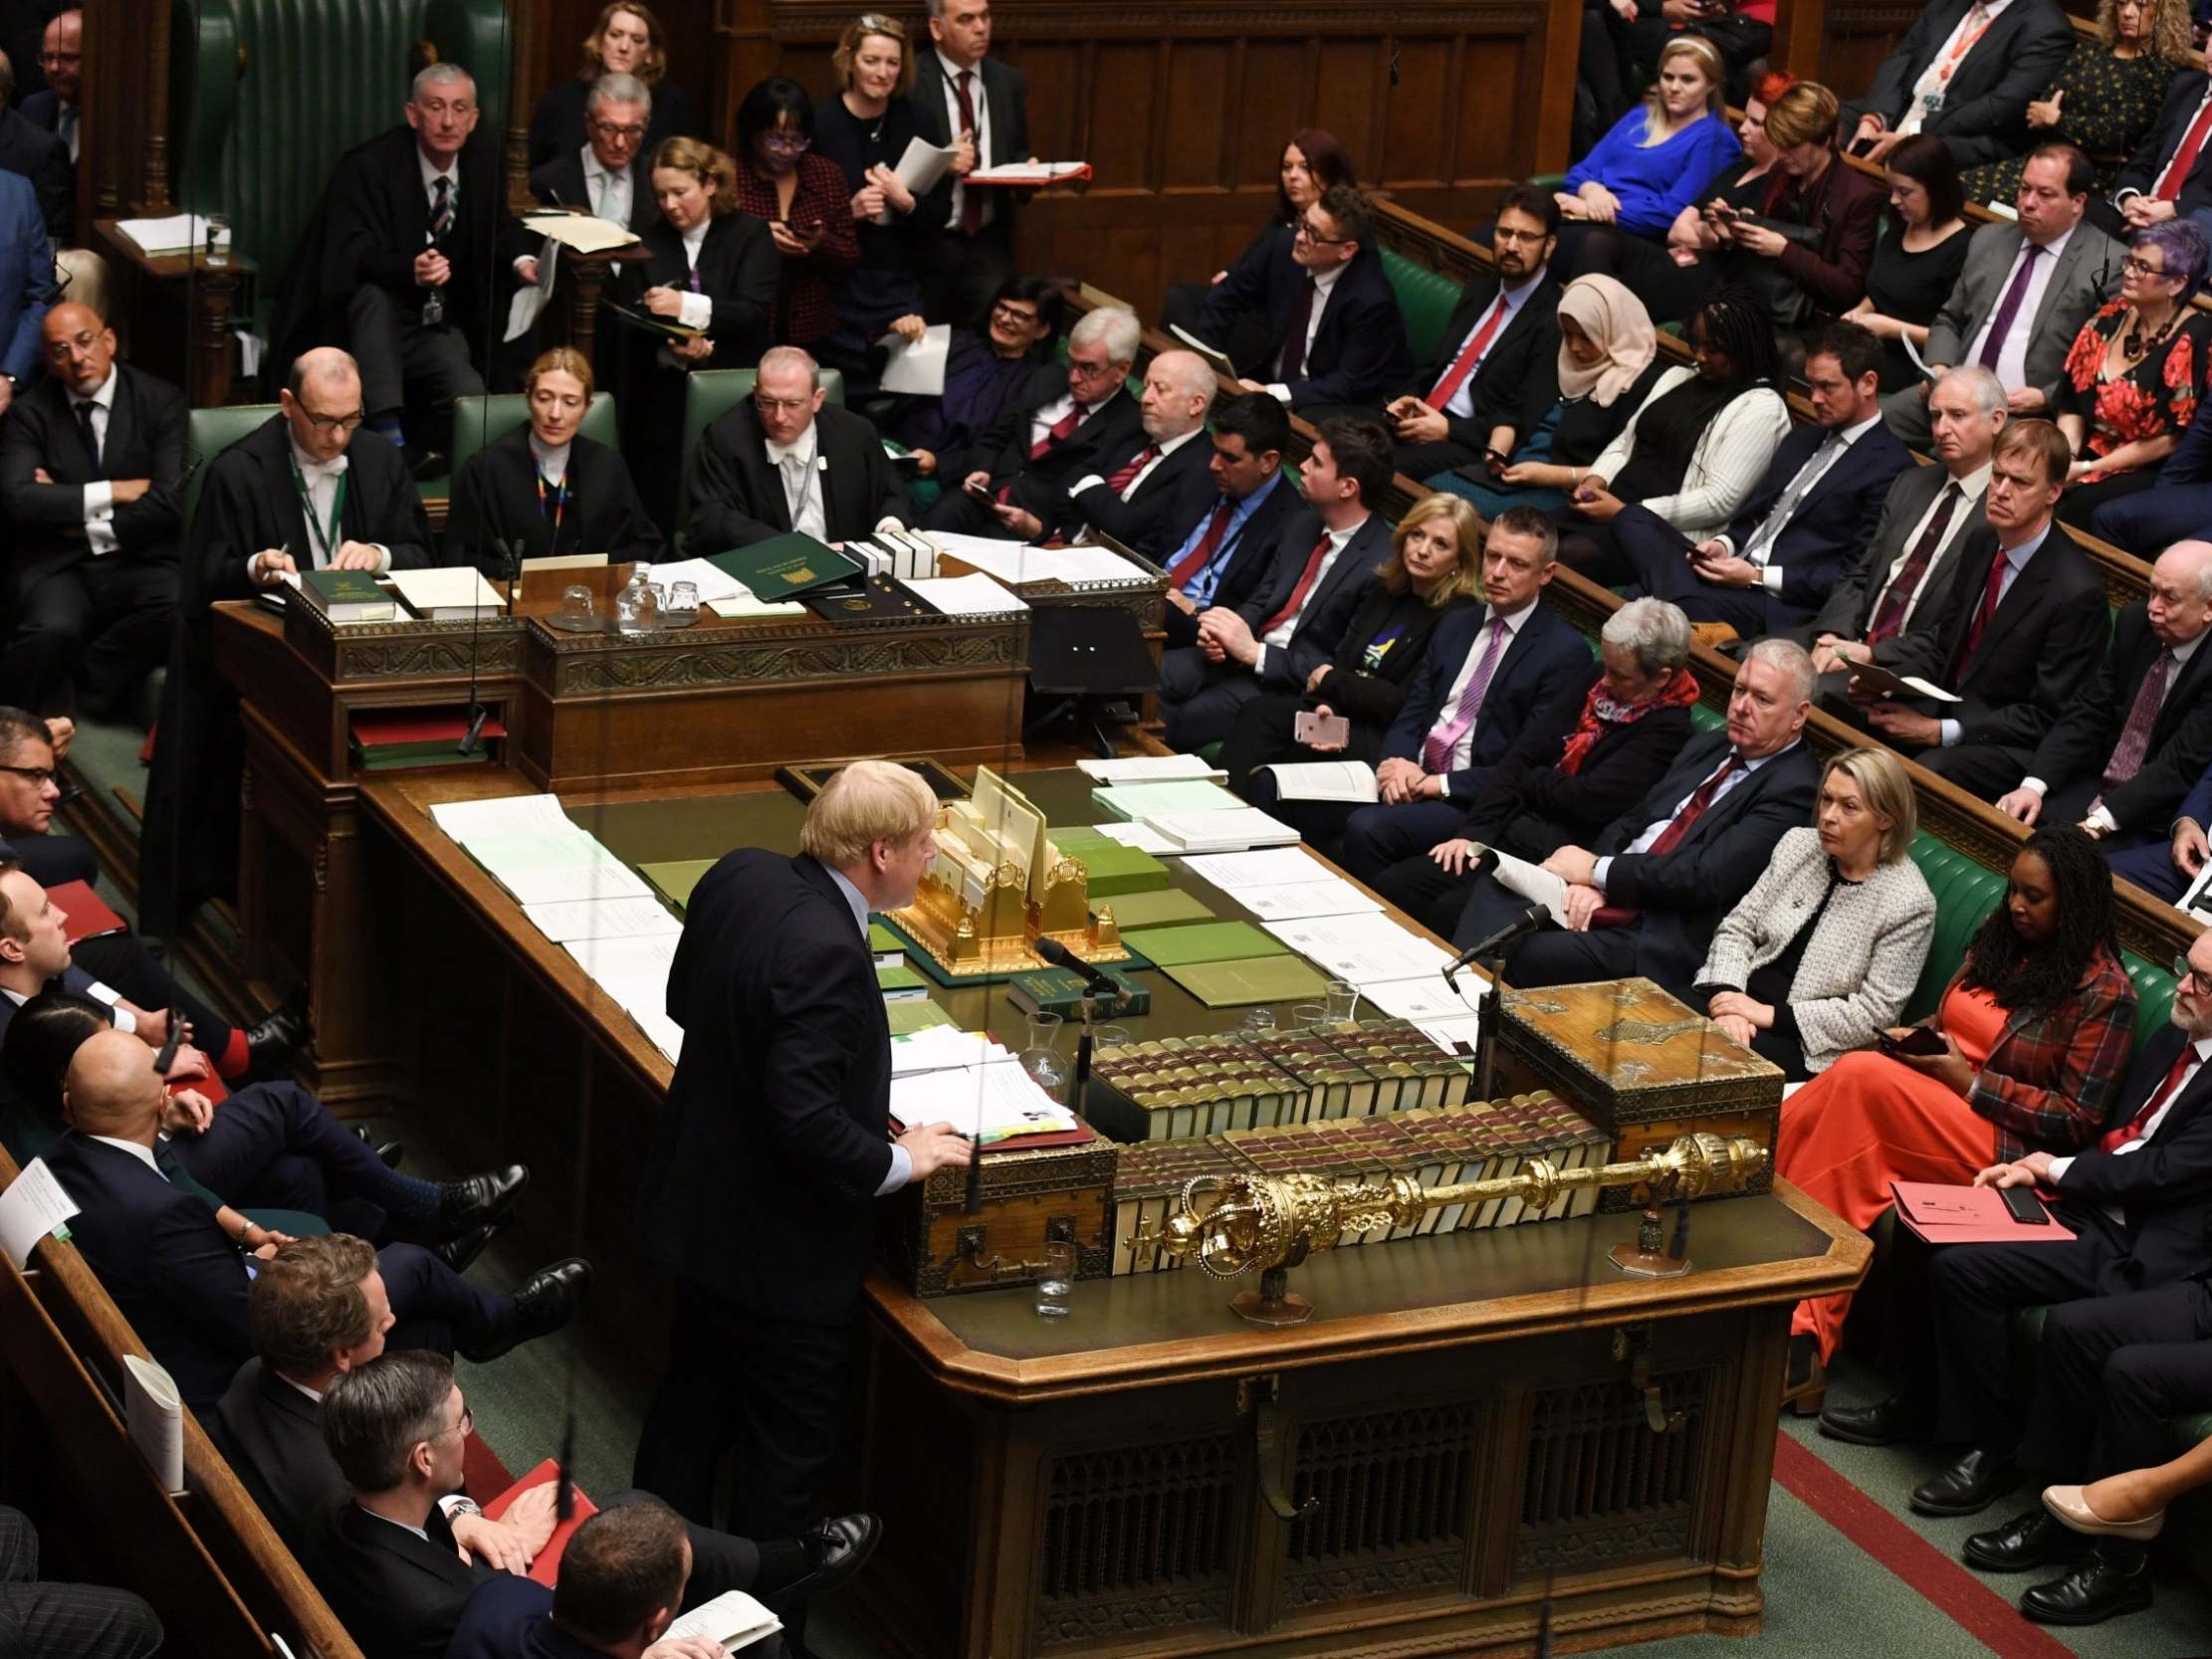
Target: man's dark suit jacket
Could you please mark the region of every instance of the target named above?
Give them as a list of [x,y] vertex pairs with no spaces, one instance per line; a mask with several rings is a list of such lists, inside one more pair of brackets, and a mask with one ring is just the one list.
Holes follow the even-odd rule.
[[1716,771],[1731,745],[1724,730],[1692,736],[1669,770],[1635,809],[1611,823],[1593,845],[1598,857],[1609,857],[1606,905],[1642,910],[1635,971],[1664,984],[1688,984],[1703,961],[1718,923],[1756,882],[1783,833],[1810,821],[1821,765],[1803,738],[1721,795],[1669,853],[1629,855],[1623,852],[1652,822],[1669,816],[1697,785]]
[[[1910,450],[1880,420],[1826,470],[1792,515],[1767,555],[1783,572],[1779,594],[1762,586],[1767,632],[1779,633],[1802,624],[1823,608],[1848,569],[1874,540],[1892,484],[1912,463]],[[1795,476],[1829,434],[1817,427],[1797,426],[1779,446],[1765,474],[1725,531],[1738,556],[1780,501]]]
[[[1961,167],[2021,154],[2031,146],[2025,106],[2047,87],[2072,52],[2075,36],[2066,12],[2053,0],[2014,0],[1959,62],[1940,109],[1923,124],[1924,132],[1943,138]],[[1969,8],[1972,0],[1936,0],[1921,10],[1910,28],[1879,68],[1865,96],[1843,105],[1841,126],[1848,137],[1863,113],[1878,112],[1896,128],[1908,112],[1913,89]]]
[[[1103,483],[1068,498],[1068,511],[1060,527],[1070,533],[1088,523],[1156,563],[1164,560],[1181,546],[1190,529],[1180,510],[1193,489],[1203,488],[1209,500],[1204,512],[1210,515],[1218,496],[1210,472],[1214,448],[1204,427],[1181,443],[1146,475],[1126,502]],[[1137,457],[1151,441],[1140,429],[1134,442],[1107,464],[1099,476],[1104,480]]]
[[[976,67],[981,77],[991,138],[992,165],[1026,160],[1032,154],[1026,120],[1026,78],[1021,71],[987,55]],[[917,137],[939,146],[951,145],[959,135],[952,129],[943,65],[932,46],[917,41],[915,85],[908,96],[914,114]],[[953,181],[950,173],[918,201],[910,225],[933,230],[945,230],[951,216]],[[987,185],[996,206],[995,222],[1010,232],[1016,192]]]
[[[703,551],[714,552],[766,540],[790,531],[791,523],[780,473],[768,459],[758,411],[748,399],[718,418],[705,432],[695,452],[688,490],[688,528],[693,543]],[[814,482],[823,511],[826,540],[836,542],[868,535],[883,517],[912,520],[913,508],[872,424],[864,417],[827,403],[815,413],[816,463]]]
[[20,108],[22,115],[44,130],[59,133],[59,121],[61,106],[59,96],[52,88],[48,87],[32,93],[21,100]]
[[[1011,486],[1011,503],[1025,509],[1047,525],[1060,522],[1070,510],[1066,487],[1090,474],[1111,472],[1110,458],[1127,456],[1141,436],[1141,411],[1135,397],[1119,386],[1065,439],[1032,461],[1032,419],[1037,411],[1068,395],[1066,368],[1058,363],[1039,365],[972,447],[969,470],[989,473],[993,490]],[[960,479],[945,480],[947,491],[959,490]]]
[[[1952,481],[1942,466],[1907,466],[1889,484],[1863,555],[1848,563],[1813,621],[1798,636],[1807,643],[1823,632],[1854,641],[1866,640],[1884,588],[1889,570],[1940,491]],[[1924,627],[1961,559],[1985,572],[1995,547],[1994,532],[1986,524],[1981,497],[1961,511],[1968,520],[1952,534],[1940,557],[1922,576],[1923,598],[1913,614],[1913,627]],[[1878,652],[1878,659],[1887,664],[1897,641],[1892,639]]]
[[[117,378],[100,464],[89,454],[66,390],[58,377],[44,376],[18,397],[0,431],[0,502],[19,536],[10,560],[19,592],[54,570],[93,556],[82,533],[84,485],[100,479],[150,479],[150,487],[137,501],[115,507],[112,522],[119,544],[106,559],[174,563],[180,554],[182,482],[188,409],[182,392],[119,360],[112,370]],[[40,485],[33,476],[42,468],[54,482]]]
[[[591,210],[589,187],[580,149],[563,153],[532,170],[528,181],[534,198],[544,205]],[[632,206],[627,228],[642,235],[647,229],[664,221],[652,187],[651,171],[643,150],[628,167]]]
[[426,1540],[359,1508],[349,1497],[316,1515],[309,1526],[304,1563],[314,1583],[364,1652],[379,1659],[443,1659],[470,1594],[499,1571],[481,1560],[462,1562],[446,1516],[434,1505],[425,1523]]
[[[2146,600],[2136,600],[2120,610],[2108,649],[2074,700],[2041,740],[2029,771],[2057,791],[2076,779],[2100,777],[2111,756],[2148,672],[2166,648],[2149,629]],[[2164,833],[2190,787],[2212,758],[2212,639],[2201,643],[2166,686],[2141,766],[2132,778],[2101,796],[2118,827]]]
[[40,215],[35,190],[29,180],[0,171],[0,371],[26,381],[40,370],[43,358],[42,326],[45,315],[57,299],[53,244]]
[[[2122,1155],[2092,1148],[2077,1154],[2056,1185],[2065,1219],[2083,1234],[2095,1230],[2114,1246],[2115,1255],[2102,1274],[2105,1294],[2118,1294],[2202,1276],[2212,1267],[2212,1225],[2208,1225],[2206,1203],[2212,1196],[2212,1064],[2200,1068],[2144,1145]],[[2138,1050],[2108,1127],[2127,1124],[2160,1086],[2187,1038],[2180,1028],[2168,1025]],[[2115,1223],[2104,1210],[2117,1207],[2125,1219]]]
[[[1512,314],[1473,372],[1470,416],[1446,415],[1446,442],[1481,457],[1494,427],[1511,426],[1521,441],[1533,434],[1558,402],[1557,367],[1560,337],[1556,311],[1562,288],[1547,269],[1537,287]],[[1468,281],[1446,324],[1435,355],[1404,380],[1385,402],[1401,395],[1424,399],[1448,372],[1499,293],[1500,278],[1488,272]]]
[[30,120],[24,112],[0,105],[0,169],[24,176],[33,184],[48,232],[59,247],[74,241],[75,174],[66,143],[53,131]]
[[638,1235],[649,1259],[743,1309],[803,1324],[843,1325],[852,1315],[872,1249],[874,1195],[893,1166],[888,1135],[889,1031],[866,938],[829,871],[811,857],[745,849],[726,855],[694,890],[672,966],[666,1011],[685,1031],[683,1054],[655,1128],[641,1188]]
[[[1275,690],[1301,690],[1314,668],[1332,660],[1345,630],[1375,574],[1390,554],[1390,527],[1379,514],[1370,514],[1307,595],[1286,646],[1266,650],[1260,683]],[[1301,504],[1297,512],[1288,516],[1277,538],[1266,581],[1250,598],[1234,607],[1258,637],[1271,617],[1292,597],[1313,548],[1325,532],[1319,516]]]
[[[1403,316],[1377,250],[1364,248],[1340,271],[1297,376],[1285,380],[1292,406],[1377,404],[1410,377],[1413,367]],[[1217,338],[1222,328],[1213,319],[1248,311],[1265,317],[1269,343],[1261,362],[1236,365],[1245,376],[1260,383],[1275,382],[1278,359],[1301,310],[1308,272],[1286,255],[1251,265],[1241,262],[1211,292],[1205,315]]]
[[[415,284],[413,262],[430,244],[430,211],[414,129],[403,124],[368,139],[340,156],[281,281],[271,327],[276,356],[272,383],[282,383],[295,356],[318,345],[347,343],[347,307],[355,290],[369,285],[384,289],[405,318],[415,316],[432,292]],[[497,258],[506,217],[497,143],[482,130],[466,141],[458,161],[459,198],[454,226],[435,246],[452,264],[452,277],[442,289],[446,323],[468,337],[474,356],[482,353],[494,315],[504,321],[506,297],[515,285]]]
[[[1221,567],[1209,604],[1239,610],[1254,597],[1272,572],[1275,549],[1286,518],[1304,505],[1293,481],[1278,474],[1274,487],[1246,518],[1229,533]],[[1223,499],[1209,471],[1202,479],[1187,479],[1169,516],[1170,527],[1161,561],[1164,568],[1203,523],[1210,519]],[[1163,611],[1169,646],[1196,644],[1197,619],[1171,604]]]
[[1899,638],[1895,660],[1898,673],[1924,678],[1964,700],[1939,706],[1938,715],[1961,722],[1961,745],[2034,746],[2076,700],[2097,669],[2105,645],[2109,616],[2102,577],[2065,528],[2054,521],[2042,543],[2004,594],[1976,650],[1968,657],[1964,645],[1983,600],[1994,549],[1976,562],[1958,561],[1940,608],[1925,629],[1916,624]]
[[219,1400],[253,1346],[245,1262],[202,1196],[170,1181],[130,1153],[70,1130],[64,1133],[47,1155],[47,1164],[82,1212],[71,1220],[73,1239],[123,1316],[174,1379],[186,1403],[199,1410]]
[[350,1493],[319,1429],[319,1404],[272,1370],[256,1355],[241,1366],[220,1400],[212,1420],[226,1454],[246,1488],[291,1550],[300,1551],[314,1521],[347,1501]]
[[[2205,71],[2185,68],[2170,79],[2159,113],[2147,136],[2115,178],[2115,190],[2150,191],[2170,159],[2174,156],[2199,106],[2208,85]],[[2208,143],[2198,154],[2183,181],[2174,207],[2183,218],[2212,204],[2212,143]]]
[[[1585,637],[1540,598],[1504,651],[1485,692],[1467,765],[1448,774],[1446,783],[1452,799],[1471,802],[1485,786],[1488,771],[1502,758],[1534,713],[1548,706],[1571,681],[1585,678],[1591,655]],[[1421,762],[1426,735],[1445,713],[1453,683],[1470,653],[1482,651],[1491,611],[1484,606],[1450,614],[1438,623],[1386,736],[1381,755]]]

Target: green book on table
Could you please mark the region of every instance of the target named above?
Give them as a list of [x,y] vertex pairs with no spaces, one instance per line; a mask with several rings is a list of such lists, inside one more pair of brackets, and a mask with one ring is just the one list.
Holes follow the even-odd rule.
[[1152,855],[1104,837],[1087,838],[1053,830],[1050,837],[1061,855],[1084,865],[1087,878],[1086,892],[1094,910],[1101,899],[1166,888],[1169,879],[1167,867]]
[[1326,977],[1300,956],[1287,953],[1266,957],[1184,963],[1162,969],[1196,999],[1209,1008],[1287,1002],[1318,998],[1326,991]]
[[1124,932],[1133,929],[1157,928],[1215,921],[1217,914],[1193,894],[1170,888],[1147,892],[1133,892],[1101,897],[1093,889],[1092,910],[1111,907],[1118,930]]
[[796,531],[709,556],[709,562],[747,587],[760,601],[774,602],[859,575],[863,567],[856,561],[811,536]]
[[908,1035],[935,1026],[953,1026],[956,1022],[933,1000],[925,996],[907,999],[886,1000],[885,1011],[890,1034],[894,1037]]
[[1288,953],[1283,943],[1248,922],[1231,921],[1121,932],[1123,944],[1164,968],[1190,963],[1248,959]]
[[359,623],[394,620],[398,613],[397,602],[364,570],[334,568],[300,572],[301,593],[316,607],[326,612],[333,624]]
[[715,860],[690,860],[642,864],[637,867],[640,875],[680,914],[685,910],[690,896],[697,884],[714,865]]
[[893,963],[879,963],[875,970],[879,988],[887,998],[927,998],[928,982],[912,968],[902,961]]

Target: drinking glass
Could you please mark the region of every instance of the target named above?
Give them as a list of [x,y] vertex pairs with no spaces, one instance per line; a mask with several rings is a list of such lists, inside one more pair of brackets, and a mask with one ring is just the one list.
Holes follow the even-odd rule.
[[224,213],[211,213],[205,216],[205,264],[211,268],[227,267],[231,261],[231,229],[229,217]]
[[1028,1014],[1025,1045],[1019,1057],[1020,1064],[1038,1086],[1056,1099],[1060,1098],[1068,1083],[1068,1070],[1056,1052],[1064,1019],[1057,1013],[1040,1012]]
[[1035,1314],[1042,1318],[1065,1318],[1071,1313],[1072,1288],[1076,1271],[1076,1248],[1071,1242],[1048,1241],[1043,1246],[1042,1267],[1035,1285]]
[[565,628],[580,630],[588,628],[594,620],[594,593],[588,585],[576,584],[563,588],[555,623]]
[[1343,980],[1330,980],[1325,989],[1327,1019],[1333,1023],[1350,1022],[1355,1018],[1360,992],[1357,986]]
[[1321,1004],[1306,1003],[1293,1006],[1290,1012],[1293,1029],[1303,1032],[1310,1032],[1326,1023],[1330,1017],[1328,1008]]
[[697,583],[690,581],[676,581],[670,585],[661,617],[665,626],[687,626],[696,621],[700,604]]
[[1094,1055],[1102,1056],[1111,1051],[1127,1045],[1133,1040],[1128,1028],[1116,1025],[1099,1025],[1092,1028]]

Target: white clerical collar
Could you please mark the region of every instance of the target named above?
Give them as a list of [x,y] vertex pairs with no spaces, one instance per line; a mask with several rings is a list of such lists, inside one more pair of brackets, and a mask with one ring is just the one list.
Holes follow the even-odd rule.
[[795,457],[804,465],[810,465],[815,457],[816,441],[814,424],[810,421],[798,438],[788,445],[781,445],[772,440],[766,440],[767,452],[772,465],[779,467],[785,459]]
[[691,229],[680,232],[681,239],[686,250],[689,263],[695,267],[706,235],[713,221],[711,216]]
[[302,451],[295,440],[291,446],[293,459],[304,480],[312,482],[328,478],[334,478],[346,472],[349,466],[349,456],[343,453],[329,461],[316,460]]
[[528,442],[541,473],[551,482],[557,483],[564,475],[572,448],[572,441],[555,446],[547,445],[532,431],[529,435]]

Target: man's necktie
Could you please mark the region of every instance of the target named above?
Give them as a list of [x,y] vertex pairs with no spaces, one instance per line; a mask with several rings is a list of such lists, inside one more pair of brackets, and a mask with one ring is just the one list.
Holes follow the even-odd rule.
[[2172,661],[2171,651],[2162,649],[2146,674],[2124,723],[2119,738],[2100,781],[2105,792],[2130,781],[2141,768],[2166,689]]
[[442,241],[451,231],[455,220],[457,191],[453,186],[453,181],[443,174],[433,181],[433,196],[430,219],[430,231],[433,238]]
[[1459,741],[1476,721],[1485,694],[1504,649],[1507,631],[1502,617],[1493,617],[1487,628],[1488,637],[1482,655],[1449,719],[1431,729],[1424,740],[1423,765],[1428,773],[1446,773]]
[[[972,236],[982,230],[984,201],[976,188],[963,186],[962,193],[961,229],[964,234]],[[971,90],[975,72],[964,69],[957,78],[956,91],[963,130],[974,134],[977,129],[975,109]],[[980,167],[983,161],[979,139],[977,162]]]
[[1732,751],[1716,771],[1698,786],[1667,826],[1647,850],[1647,856],[1659,856],[1675,849],[1710,806],[1721,785],[1741,763]]
[[1800,468],[1782,495],[1743,547],[1742,554],[1750,562],[1763,568],[1769,551],[1787,526],[1805,498],[1822,477],[1843,445],[1841,435],[1832,431]]
[[612,178],[602,171],[594,175],[590,182],[593,214],[601,218],[609,217],[607,210],[608,200],[612,187]]
[[1053,424],[1044,436],[1033,443],[1029,455],[1030,460],[1040,459],[1075,432],[1086,412],[1081,404],[1071,404],[1069,411]]
[[93,465],[93,478],[106,478],[102,449],[94,419],[96,404],[89,399],[75,404],[75,413],[85,450]]
[[2010,565],[2005,549],[2000,546],[1992,560],[1984,594],[1958,656],[1952,667],[1953,683],[1963,677],[1966,666],[1974,657],[2003,595],[2005,573]]
[[1456,394],[1497,332],[1506,312],[1505,297],[1502,287],[1483,318],[1451,365],[1424,400],[1433,410],[1443,411]]
[[2037,261],[2047,250],[2033,243],[2024,243],[2017,271],[1993,318],[1977,359],[1981,366],[1994,371],[2025,299]]
[[2152,1092],[2138,1112],[2126,1124],[2105,1133],[2099,1141],[2098,1150],[2108,1153],[2131,1141],[2139,1139],[2150,1120],[2178,1089],[2188,1068],[2197,1058],[2196,1045],[2186,1041],[2159,1087]]
[[1290,326],[1281,351],[1280,375],[1285,381],[1298,377],[1304,366],[1308,330],[1317,297],[1317,287],[1309,276],[1302,285],[1297,307],[1290,320]]
[[1160,454],[1158,446],[1149,444],[1135,454],[1105,482],[1109,491],[1118,498],[1132,485],[1138,476]]
[[1211,517],[1204,534],[1196,546],[1168,571],[1171,586],[1184,588],[1192,578],[1207,567],[1221,543],[1233,512],[1233,503],[1224,495]]
[[1286,603],[1264,622],[1258,632],[1263,637],[1297,615],[1316,579],[1321,562],[1330,545],[1330,537],[1325,533],[1310,552],[1299,579]]
[[67,147],[73,164],[79,160],[79,112],[74,104],[63,104],[59,119],[59,135]]
[[2212,96],[2208,96],[2202,103],[2166,167],[2161,171],[2151,193],[2158,199],[2170,202],[2177,200],[2212,130]]
[[794,528],[803,503],[806,482],[804,462],[795,454],[786,454],[779,463],[788,510],[788,516]]
[[1940,544],[1963,494],[1955,482],[1945,487],[1921,534],[1879,606],[1869,633],[1869,642],[1878,645],[1900,630],[1910,604]]

